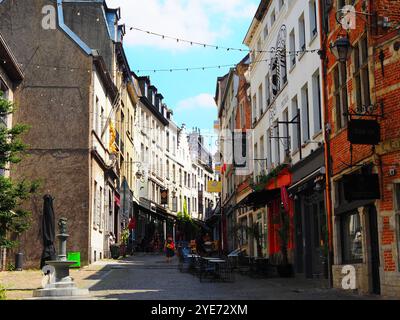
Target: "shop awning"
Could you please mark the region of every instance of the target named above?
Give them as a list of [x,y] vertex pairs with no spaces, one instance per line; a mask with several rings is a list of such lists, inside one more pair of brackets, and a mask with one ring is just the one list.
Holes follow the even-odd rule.
[[281,187],[286,187],[290,185],[292,180],[291,174],[288,168],[285,168],[279,173],[277,177],[270,180],[262,191],[254,191],[247,196],[241,201],[236,205],[236,208],[243,207],[260,207],[264,206],[271,200],[280,194]]

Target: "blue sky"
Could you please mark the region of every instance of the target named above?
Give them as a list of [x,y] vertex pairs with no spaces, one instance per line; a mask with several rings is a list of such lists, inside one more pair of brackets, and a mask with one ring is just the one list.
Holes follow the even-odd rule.
[[[238,62],[245,56],[245,52],[218,50],[181,44],[174,41],[160,38],[136,31],[128,31],[131,26],[188,40],[233,47],[246,48],[242,43],[258,5],[259,0],[118,0],[107,0],[109,7],[121,7],[123,21],[127,26],[127,34],[124,41],[126,53],[132,70],[173,68],[207,66],[234,64]],[[217,111],[212,99],[215,93],[217,77],[227,73],[230,68],[223,68],[214,70],[198,71],[185,71],[161,73],[141,73],[137,75],[150,75],[152,83],[158,88],[165,98],[165,103],[174,110],[174,119],[178,124],[185,123],[189,129],[197,127],[203,130],[210,130],[217,117]]]

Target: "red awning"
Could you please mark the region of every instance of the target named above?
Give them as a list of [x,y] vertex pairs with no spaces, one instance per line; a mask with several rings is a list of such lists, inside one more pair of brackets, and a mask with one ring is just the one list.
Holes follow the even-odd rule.
[[268,190],[280,189],[280,188],[289,186],[291,184],[292,180],[292,176],[287,167],[280,172],[276,178],[274,178],[267,184],[265,189]]

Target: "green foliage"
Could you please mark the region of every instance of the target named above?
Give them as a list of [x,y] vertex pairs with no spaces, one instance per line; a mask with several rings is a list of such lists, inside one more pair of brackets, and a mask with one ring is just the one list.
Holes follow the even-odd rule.
[[16,269],[15,265],[11,263],[10,262],[7,266],[7,271],[15,271]]
[[6,300],[6,290],[1,284],[0,287],[0,300]]
[[286,164],[282,164],[273,169],[269,174],[265,175],[262,175],[258,177],[259,181],[256,183],[250,183],[250,187],[254,190],[253,191],[259,192],[265,189],[266,185],[273,179],[278,177],[279,173],[283,170],[289,166]]
[[127,245],[129,238],[129,230],[130,229],[127,228],[123,229],[123,230],[121,234],[121,243],[125,245]]
[[[29,220],[30,212],[20,208],[23,201],[28,199],[32,194],[36,192],[39,186],[39,182],[28,182],[24,180],[16,182],[4,176],[0,175],[0,247],[11,248],[17,246],[17,241],[10,239],[10,235],[18,235],[28,229],[30,222]],[[18,124],[11,128],[7,128],[3,125],[0,125],[0,169],[6,169],[9,164],[15,164],[21,161],[21,155],[24,151],[26,146],[22,141],[20,136],[27,131],[28,127],[24,125]],[[6,116],[15,111],[15,106],[10,102],[2,97],[3,95],[0,91],[0,116]]]

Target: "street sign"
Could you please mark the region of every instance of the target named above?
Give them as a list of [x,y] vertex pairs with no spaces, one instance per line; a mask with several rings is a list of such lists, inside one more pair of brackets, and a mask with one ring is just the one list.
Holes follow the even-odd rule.
[[356,200],[371,200],[380,199],[380,193],[379,174],[350,174],[343,176],[344,191],[345,199],[349,202]]
[[366,120],[354,119],[349,122],[348,127],[348,139],[352,144],[371,145],[378,145],[381,139],[380,130],[380,126],[377,120]]

